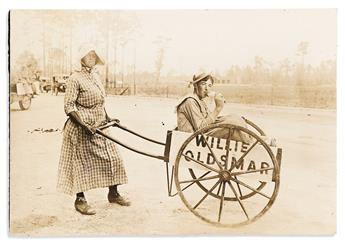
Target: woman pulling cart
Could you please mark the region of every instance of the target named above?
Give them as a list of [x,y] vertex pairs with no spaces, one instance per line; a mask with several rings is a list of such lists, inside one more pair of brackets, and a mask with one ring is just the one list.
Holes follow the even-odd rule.
[[103,137],[94,135],[97,127],[114,119],[109,118],[105,110],[104,104],[105,100],[105,90],[94,66],[105,64],[92,47],[86,45],[79,50],[81,69],[73,74],[68,80],[66,92],[64,100],[64,109],[69,118],[66,122],[63,133],[63,140],[58,171],[58,180],[57,187],[58,191],[71,195],[76,195],[75,204],[75,209],[82,214],[89,215],[97,213],[87,202],[84,192],[91,189],[105,187],[109,187],[108,200],[111,203],[116,203],[122,206],[129,206],[130,202],[121,196],[117,190],[119,185],[127,183],[127,178],[122,158],[114,143]]

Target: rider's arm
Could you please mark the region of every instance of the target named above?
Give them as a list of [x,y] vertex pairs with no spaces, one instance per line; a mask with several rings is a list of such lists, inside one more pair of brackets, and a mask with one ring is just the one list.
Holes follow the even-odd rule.
[[216,118],[219,113],[214,113],[214,112],[205,116],[201,111],[199,106],[197,102],[193,99],[187,99],[181,108],[188,121],[190,122],[194,130],[197,130],[206,126],[209,125],[214,122]]
[[214,120],[215,121],[219,115],[222,109],[223,108],[218,107],[217,106],[211,114],[209,114]]

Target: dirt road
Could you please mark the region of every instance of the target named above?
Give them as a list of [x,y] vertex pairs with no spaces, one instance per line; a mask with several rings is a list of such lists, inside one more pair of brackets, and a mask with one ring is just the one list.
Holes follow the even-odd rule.
[[[44,94],[34,100],[29,111],[19,111],[16,103],[11,105],[10,118],[10,229],[12,234],[32,236],[105,235],[119,236],[128,235],[269,235],[315,235],[334,234],[336,229],[336,112],[332,110],[323,110],[276,107],[265,107],[227,104],[223,113],[232,112],[242,114],[257,123],[269,134],[276,137],[283,150],[283,156],[281,174],[281,184],[278,197],[271,209],[261,218],[252,224],[238,228],[221,228],[210,225],[195,217],[184,205],[179,197],[169,198],[167,192],[165,166],[161,161],[139,155],[120,147],[124,160],[130,183],[120,187],[120,192],[131,200],[132,206],[125,208],[109,204],[106,199],[107,189],[98,189],[87,192],[87,200],[98,212],[93,216],[82,216],[73,209],[74,198],[56,192],[56,179],[62,135],[61,131],[66,117],[63,111],[63,96],[53,96]],[[174,127],[175,123],[174,105],[177,100],[169,99],[134,97],[107,97],[107,109],[111,115],[120,119],[121,123],[154,139],[165,141],[166,131]],[[126,142],[153,153],[161,154],[163,149],[141,144],[133,137],[125,137]]]

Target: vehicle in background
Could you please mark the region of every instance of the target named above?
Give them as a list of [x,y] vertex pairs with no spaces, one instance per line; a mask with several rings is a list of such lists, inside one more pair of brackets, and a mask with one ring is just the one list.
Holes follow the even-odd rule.
[[60,91],[60,93],[64,93],[66,90],[66,84],[67,80],[69,77],[69,75],[53,75],[51,79],[46,77],[41,77],[41,86],[42,92],[46,92],[47,93],[51,91],[53,95],[54,94],[57,95]]
[[53,83],[53,90],[52,92],[56,95],[60,92],[64,93],[66,90],[66,84],[67,80],[69,77],[69,75],[62,75],[60,76],[56,75],[52,77]]
[[31,104],[31,100],[33,97],[34,93],[31,84],[25,81],[19,80],[18,82],[14,83],[10,83],[10,105],[14,102],[19,102],[20,109],[23,110],[27,110],[30,108]]
[[34,95],[39,95],[41,92],[42,94],[41,87],[40,81],[36,80],[34,80],[31,84],[31,85],[33,92]]
[[47,77],[41,77],[40,79],[41,83],[40,88],[41,86],[41,91],[44,92],[48,93],[48,92],[52,90],[52,85],[49,78]]

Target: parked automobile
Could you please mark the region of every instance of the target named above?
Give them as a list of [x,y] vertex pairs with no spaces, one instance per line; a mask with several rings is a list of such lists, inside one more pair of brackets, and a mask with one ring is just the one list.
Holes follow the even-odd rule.
[[53,83],[53,90],[52,92],[56,95],[60,92],[64,93],[66,90],[66,82],[69,77],[68,75],[63,75],[61,76],[54,76],[52,77]]
[[19,107],[20,105],[21,110],[27,110],[30,108],[31,104],[31,100],[33,97],[33,95],[34,93],[30,83],[25,82],[21,81],[16,82],[18,83],[11,83],[10,86],[10,101],[11,105],[13,102],[19,102]]
[[52,90],[52,85],[49,78],[47,77],[42,77],[40,78],[41,84],[41,91],[44,92],[48,93],[48,92]]

